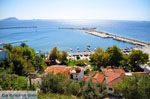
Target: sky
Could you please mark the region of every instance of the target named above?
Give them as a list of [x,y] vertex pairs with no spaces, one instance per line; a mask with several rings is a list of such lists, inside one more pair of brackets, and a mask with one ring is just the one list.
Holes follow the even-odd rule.
[[135,20],[150,21],[150,0],[0,0],[0,19],[3,19],[9,17],[16,17],[19,19],[102,19],[121,20]]

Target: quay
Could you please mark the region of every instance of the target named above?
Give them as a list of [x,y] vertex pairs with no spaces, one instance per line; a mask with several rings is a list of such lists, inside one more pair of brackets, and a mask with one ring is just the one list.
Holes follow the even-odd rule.
[[22,28],[37,28],[37,26],[19,26],[17,27],[0,27],[0,29],[9,29]]
[[27,40],[20,40],[22,41],[17,41],[6,43],[0,43],[0,45],[12,44],[17,43],[27,42]]
[[116,40],[129,43],[136,45],[146,46],[150,46],[150,42],[146,42],[138,40],[131,38],[121,36],[117,35],[102,31],[100,31],[95,28],[58,28],[60,29],[64,29],[77,30],[81,30],[86,31],[86,33],[96,36],[104,38],[114,38],[112,39]]

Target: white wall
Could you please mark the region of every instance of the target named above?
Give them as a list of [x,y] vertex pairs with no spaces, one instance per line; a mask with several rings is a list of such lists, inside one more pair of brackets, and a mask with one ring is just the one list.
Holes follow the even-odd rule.
[[81,71],[78,76],[78,80],[81,80],[84,76],[84,68],[81,68]]
[[3,59],[8,58],[8,54],[7,50],[0,50],[0,60],[5,60]]
[[[114,90],[113,87],[114,86],[111,86],[107,85],[107,93],[112,94],[113,94],[113,90]],[[113,89],[112,91],[108,89],[111,88]]]

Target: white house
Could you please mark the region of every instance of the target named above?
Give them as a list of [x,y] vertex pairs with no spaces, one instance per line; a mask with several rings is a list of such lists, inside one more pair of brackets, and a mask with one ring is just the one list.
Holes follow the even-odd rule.
[[71,68],[70,73],[70,79],[79,80],[81,80],[84,76],[84,68],[75,66]]
[[0,60],[4,60],[4,59],[8,58],[8,51],[1,48],[0,49]]

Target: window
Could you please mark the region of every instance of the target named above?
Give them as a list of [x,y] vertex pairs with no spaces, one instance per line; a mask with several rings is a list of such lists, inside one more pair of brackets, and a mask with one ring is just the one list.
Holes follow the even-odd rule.
[[111,91],[114,89],[110,88],[108,89]]

